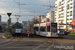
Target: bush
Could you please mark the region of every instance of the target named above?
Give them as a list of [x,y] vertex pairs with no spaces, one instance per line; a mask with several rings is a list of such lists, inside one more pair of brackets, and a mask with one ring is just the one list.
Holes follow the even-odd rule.
[[5,32],[4,37],[8,38],[7,39],[12,37],[12,34],[9,32]]
[[75,33],[71,33],[67,34],[70,35],[75,36]]

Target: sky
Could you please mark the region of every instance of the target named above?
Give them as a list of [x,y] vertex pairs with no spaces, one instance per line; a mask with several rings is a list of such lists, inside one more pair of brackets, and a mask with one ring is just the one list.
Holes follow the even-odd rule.
[[[7,22],[8,18],[9,18],[7,14],[8,13],[12,13],[12,15],[10,16],[12,20],[12,22],[16,22],[16,20],[17,22],[16,17],[19,17],[19,22],[31,20],[33,20],[31,19],[40,15],[47,15],[45,14],[51,11],[54,11],[55,8],[54,7],[50,8],[50,6],[55,6],[55,1],[58,1],[56,0],[0,0],[0,15],[3,17],[1,18],[2,20],[0,21]],[[18,16],[19,14],[20,16],[21,17]]]

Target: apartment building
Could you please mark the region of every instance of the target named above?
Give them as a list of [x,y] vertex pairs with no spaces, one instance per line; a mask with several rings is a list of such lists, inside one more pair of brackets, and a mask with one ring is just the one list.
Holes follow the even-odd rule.
[[55,14],[54,16],[54,11],[52,11],[48,13],[47,14],[46,18],[47,22],[54,22],[54,18]]
[[38,21],[42,22],[46,22],[46,16],[42,15],[40,16],[38,16]]
[[67,30],[70,31],[71,31],[72,27],[72,19],[75,19],[75,0],[57,0],[55,3],[55,20],[54,21],[58,23],[58,29],[66,30],[66,23],[67,25]]
[[52,11],[48,13],[47,12],[46,16],[41,15],[43,16],[38,16],[38,20],[40,20],[40,22],[54,22],[54,15],[55,17],[54,13],[56,12]]

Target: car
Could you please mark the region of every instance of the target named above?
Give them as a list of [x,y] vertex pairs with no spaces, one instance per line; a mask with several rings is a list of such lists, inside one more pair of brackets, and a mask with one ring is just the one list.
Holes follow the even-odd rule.
[[59,31],[58,29],[58,33],[57,31],[58,35],[67,35],[67,32],[65,31]]

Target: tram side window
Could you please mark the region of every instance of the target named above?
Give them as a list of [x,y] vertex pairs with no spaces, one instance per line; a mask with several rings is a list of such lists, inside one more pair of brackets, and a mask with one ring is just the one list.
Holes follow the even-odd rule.
[[34,27],[34,30],[38,31],[38,27]]
[[46,32],[45,31],[46,27],[45,26],[41,26],[43,27],[40,27],[40,31]]
[[47,26],[47,32],[50,32],[50,26]]
[[73,29],[75,29],[75,26],[73,24]]

